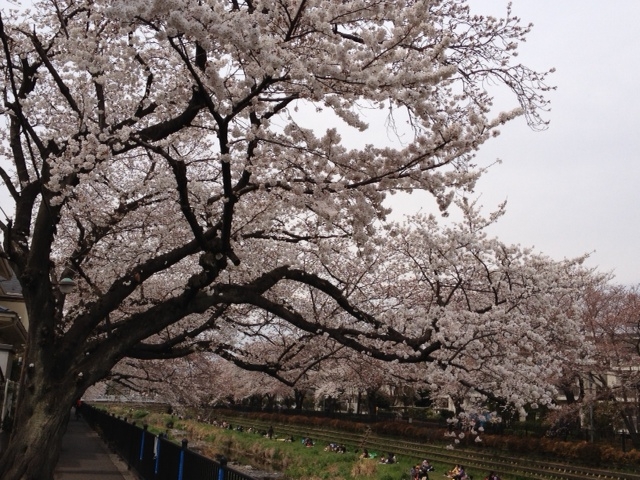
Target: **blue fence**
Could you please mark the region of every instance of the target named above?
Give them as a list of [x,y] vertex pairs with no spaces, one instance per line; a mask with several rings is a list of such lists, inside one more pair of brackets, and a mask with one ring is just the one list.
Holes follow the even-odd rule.
[[226,466],[226,460],[214,461],[188,449],[187,441],[183,440],[180,446],[161,436],[157,436],[142,428],[83,403],[80,410],[86,421],[95,429],[99,431],[110,447],[118,453],[131,469],[135,470],[143,480],[254,480],[253,478]]

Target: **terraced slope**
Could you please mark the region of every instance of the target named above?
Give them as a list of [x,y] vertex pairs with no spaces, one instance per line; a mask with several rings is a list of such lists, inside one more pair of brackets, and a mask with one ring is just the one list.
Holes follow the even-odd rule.
[[[451,450],[439,445],[404,441],[394,438],[381,436],[370,433],[362,434],[303,426],[295,424],[273,424],[230,414],[220,415],[218,411],[217,417],[236,426],[240,425],[247,429],[251,427],[266,430],[271,424],[279,437],[295,436],[295,438],[308,437],[328,443],[333,442],[344,444],[352,449],[365,447],[372,451],[386,452],[390,451],[402,456],[418,459],[427,458],[433,461],[452,465],[457,463],[483,471],[494,470],[505,480],[588,480],[592,479],[603,480],[640,480],[640,474],[635,473],[583,467],[576,465],[536,460],[528,458],[498,454],[493,451],[489,454],[480,451],[459,449]],[[433,478],[443,477],[436,472]]]

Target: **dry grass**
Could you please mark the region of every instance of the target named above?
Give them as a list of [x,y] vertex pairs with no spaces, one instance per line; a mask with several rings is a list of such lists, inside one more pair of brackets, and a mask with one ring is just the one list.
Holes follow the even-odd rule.
[[377,475],[378,464],[374,460],[368,459],[359,459],[354,465],[351,471],[351,475],[355,478],[363,477],[368,478],[373,478]]

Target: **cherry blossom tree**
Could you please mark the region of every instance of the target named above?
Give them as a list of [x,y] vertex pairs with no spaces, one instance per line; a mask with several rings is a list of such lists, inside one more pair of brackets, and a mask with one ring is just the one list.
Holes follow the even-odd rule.
[[[289,328],[294,338],[322,336],[377,360],[439,365],[430,378],[435,384],[469,380],[477,356],[501,355],[492,372],[506,376],[517,369],[514,349],[503,347],[533,328],[530,339],[518,348],[531,354],[523,376],[533,375],[538,344],[548,338],[538,331],[550,322],[546,302],[524,306],[514,300],[560,284],[561,271],[573,273],[574,265],[540,261],[540,269],[552,276],[538,285],[521,281],[539,265],[521,265],[517,277],[495,277],[490,267],[485,270],[494,302],[476,300],[480,293],[451,284],[445,296],[438,267],[424,281],[430,291],[400,290],[420,277],[402,270],[424,267],[408,240],[429,241],[430,229],[407,236],[402,261],[393,267],[381,234],[388,210],[384,202],[390,192],[426,190],[446,209],[457,192],[471,191],[482,169],[473,165],[474,152],[506,122],[523,115],[533,127],[544,127],[546,76],[518,62],[517,47],[530,30],[508,8],[504,19],[476,16],[462,0],[287,0],[275,3],[257,0],[38,0],[28,12],[1,12],[2,88],[0,171],[4,192],[13,204],[0,223],[4,252],[20,280],[29,316],[29,332],[14,431],[0,461],[2,479],[51,479],[71,404],[124,359],[159,360],[208,351],[257,370],[275,371],[273,365],[243,356],[248,334],[266,337]],[[374,122],[386,111],[383,121],[402,140],[386,146],[368,139],[369,122]],[[513,93],[516,107],[510,112],[494,112],[487,84]],[[479,389],[505,391],[513,382],[482,379]],[[571,336],[573,323],[553,323],[558,343]],[[453,317],[442,307],[452,301],[468,305],[465,315]],[[62,277],[76,281],[76,291],[66,295],[59,289]],[[362,264],[376,265],[366,279],[356,276]],[[537,395],[518,383],[518,393]]]
[[[201,351],[179,358],[159,360],[124,359],[115,366],[104,381],[110,390],[124,396],[141,396],[180,407],[207,407],[228,404],[245,404],[250,401],[260,401],[260,408],[274,408],[274,402],[290,401],[297,408],[301,408],[303,399],[318,382],[317,375],[324,360],[329,359],[335,362],[347,356],[345,347],[331,348],[322,336],[323,344],[322,353],[316,347],[313,358],[302,359],[301,347],[309,343],[308,335],[300,334],[296,340],[290,338],[289,343],[296,344],[298,355],[287,355],[287,348],[277,343],[262,344],[254,340],[242,349],[236,348],[230,361],[225,360],[226,352],[221,352],[220,356]],[[336,349],[345,351],[344,355],[336,355]],[[323,366],[322,371],[332,369],[331,365]],[[267,404],[263,405],[263,400],[267,400]]]
[[[329,271],[340,279],[345,297],[361,311],[377,313],[370,328],[353,331],[356,341],[348,334],[349,320],[328,295],[311,290],[303,294],[294,289],[282,293],[288,311],[313,319],[323,336],[310,336],[303,328],[281,323],[270,325],[268,337],[260,334],[269,323],[259,308],[242,313],[248,319],[235,327],[247,338],[257,339],[225,351],[220,355],[246,370],[267,373],[289,387],[312,386],[316,396],[334,398],[361,393],[372,398],[382,389],[406,384],[429,389],[433,395],[454,398],[460,412],[488,400],[524,414],[524,406],[551,405],[559,391],[554,384],[567,365],[583,368],[592,364],[593,346],[585,337],[583,296],[594,287],[599,287],[608,277],[582,267],[583,258],[558,262],[525,248],[506,245],[484,232],[499,216],[486,220],[479,216],[473,205],[463,201],[459,205],[467,221],[443,227],[432,217],[417,216],[406,225],[390,224],[370,237],[380,248],[372,255],[364,255],[359,251],[323,258],[317,253],[309,252],[305,260],[308,268],[317,263],[315,269]],[[394,341],[392,335],[401,335],[402,341]]]
[[635,448],[640,448],[640,433],[638,429],[637,420],[640,409],[640,291],[638,286],[628,287],[617,285],[608,285],[589,291],[586,297],[587,308],[585,313],[587,332],[596,349],[592,362],[581,369],[581,395],[584,405],[608,404],[615,413],[617,429],[627,431]]
[[[335,399],[339,402],[354,402],[353,411],[358,414],[363,413],[365,405],[369,415],[374,418],[377,413],[377,400],[382,395],[390,393],[390,387],[394,386],[395,380],[393,373],[396,369],[394,365],[364,356],[356,356],[346,359],[338,359],[327,363],[315,380],[315,388],[314,393],[317,402],[321,402],[325,397]],[[407,383],[412,384],[416,383],[416,377],[406,379]],[[403,365],[406,369],[410,367]]]

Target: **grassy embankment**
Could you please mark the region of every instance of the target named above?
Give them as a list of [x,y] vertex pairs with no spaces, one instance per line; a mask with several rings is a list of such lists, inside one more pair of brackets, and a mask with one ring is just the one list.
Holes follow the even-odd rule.
[[[217,455],[224,455],[231,461],[252,465],[257,468],[281,472],[285,479],[326,480],[408,480],[410,467],[420,460],[415,458],[398,458],[398,463],[390,465],[379,463],[379,458],[384,452],[378,452],[378,457],[373,459],[360,459],[353,445],[347,445],[348,453],[342,454],[325,451],[326,444],[318,442],[314,447],[305,447],[299,438],[291,442],[265,438],[259,434],[226,429],[189,419],[181,420],[171,415],[138,410],[133,411],[124,407],[110,407],[109,412],[136,421],[138,425],[145,423],[152,433],[168,433],[169,438],[178,442],[185,437],[189,442],[189,447],[212,459]],[[435,464],[437,471],[431,475],[442,479],[442,473],[452,466]],[[470,471],[476,479],[483,478],[483,473]]]

